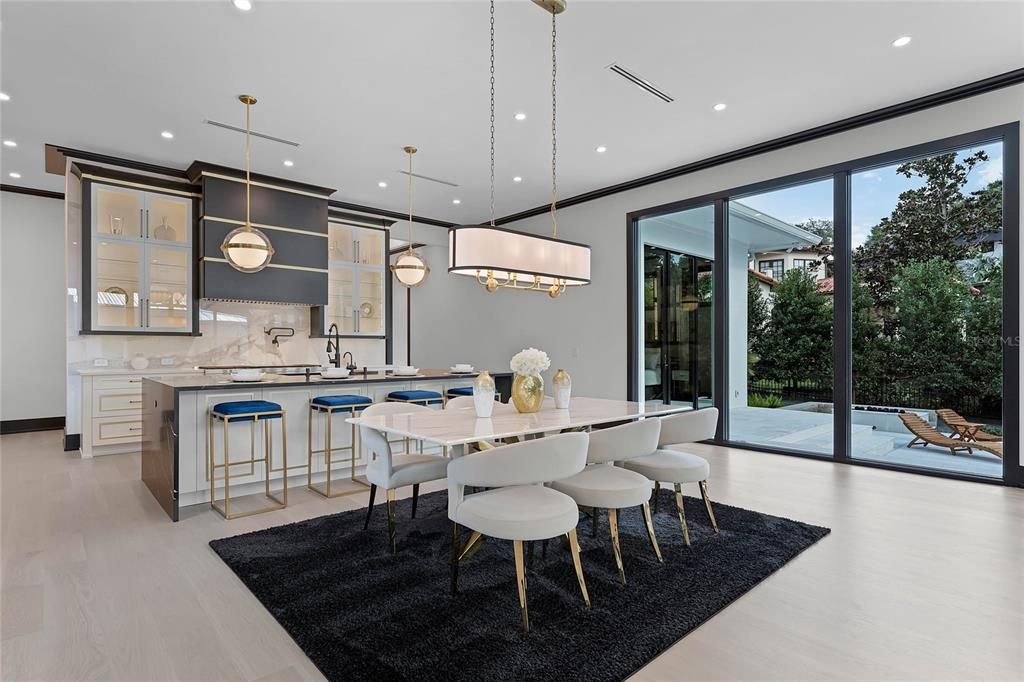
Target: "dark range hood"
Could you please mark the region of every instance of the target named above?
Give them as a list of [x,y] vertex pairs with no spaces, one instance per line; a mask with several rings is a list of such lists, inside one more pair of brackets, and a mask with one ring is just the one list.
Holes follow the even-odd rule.
[[278,303],[320,306],[328,303],[328,197],[336,190],[262,175],[251,175],[251,223],[269,238],[275,251],[270,264],[258,273],[242,273],[228,264],[220,249],[224,236],[245,222],[245,173],[237,169],[196,161],[187,170],[188,179],[201,187],[200,238],[197,251],[200,299]]

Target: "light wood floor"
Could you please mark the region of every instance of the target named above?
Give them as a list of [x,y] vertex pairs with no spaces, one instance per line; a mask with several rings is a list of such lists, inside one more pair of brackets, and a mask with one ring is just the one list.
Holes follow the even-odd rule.
[[[652,662],[633,679],[1021,679],[1024,675],[1024,491],[735,450],[701,447],[712,463],[711,494],[719,501],[831,527],[834,532]],[[84,460],[60,451],[59,432],[5,436],[0,441],[2,488],[2,679],[265,680],[323,679],[302,652],[206,545],[211,539],[365,505],[365,496],[326,500],[293,488],[288,510],[227,522],[207,509],[193,508],[178,525],[170,522],[138,479],[139,459],[131,454]],[[518,627],[514,614],[509,614],[509,628]]]

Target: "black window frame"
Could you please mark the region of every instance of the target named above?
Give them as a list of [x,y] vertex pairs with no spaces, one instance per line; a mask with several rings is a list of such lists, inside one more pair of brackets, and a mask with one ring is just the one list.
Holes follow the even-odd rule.
[[[785,258],[779,258],[777,259],[759,259],[757,263],[758,273],[772,277],[775,281],[781,281],[785,274]],[[764,268],[765,264],[769,266],[768,272]],[[775,273],[777,268],[778,274]]]

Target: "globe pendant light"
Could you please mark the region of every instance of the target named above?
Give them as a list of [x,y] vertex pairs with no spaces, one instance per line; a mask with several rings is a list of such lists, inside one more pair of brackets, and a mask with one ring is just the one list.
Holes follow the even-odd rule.
[[248,95],[240,95],[238,99],[246,106],[246,144],[245,148],[246,170],[246,215],[245,224],[227,234],[220,247],[227,262],[235,269],[245,273],[259,272],[269,264],[274,252],[269,239],[265,234],[253,227],[251,223],[250,204],[251,185],[250,174],[251,157],[250,148],[250,109],[257,101],[255,97]]
[[425,281],[430,269],[424,260],[413,248],[413,187],[412,157],[417,151],[417,147],[407,146],[402,148],[408,156],[409,233],[407,250],[399,256],[391,266],[391,269],[399,283],[409,288],[417,287]]
[[558,239],[555,216],[557,199],[556,88],[557,78],[556,43],[556,15],[566,9],[565,0],[532,0],[551,14],[552,20],[551,42],[552,70],[551,90],[552,106],[551,130],[552,134],[552,189],[551,212],[553,227],[551,238],[496,227],[494,223],[494,119],[494,0],[490,3],[491,19],[491,164],[490,168],[491,218],[489,225],[471,225],[452,228],[449,233],[449,273],[474,277],[489,292],[505,289],[545,292],[554,299],[570,287],[590,284],[590,246]]

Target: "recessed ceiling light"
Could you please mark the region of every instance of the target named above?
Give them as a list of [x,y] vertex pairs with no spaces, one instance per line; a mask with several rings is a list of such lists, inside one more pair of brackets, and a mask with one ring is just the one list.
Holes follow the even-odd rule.
[[713,106],[714,110],[719,112],[723,111],[727,108],[727,104],[723,103],[718,103]]
[[522,121],[526,119],[526,114],[522,112],[519,112],[514,115],[515,120],[520,121]]
[[17,145],[16,141],[10,140],[4,140],[2,145],[9,147],[16,147]]
[[457,205],[460,204],[461,204],[461,200],[456,198],[452,200],[452,203]]
[[519,183],[522,181],[522,177],[518,176],[516,176],[513,178],[513,182],[518,183]]
[[907,45],[911,42],[912,38],[909,36],[902,36],[892,41],[892,46],[897,47],[903,47]]
[[8,101],[10,100],[10,96],[4,92],[0,92],[0,101]]
[[377,183],[379,188],[385,188],[387,187],[387,183],[385,181],[381,181]]
[[174,138],[174,134],[172,132],[168,131],[161,131],[161,136],[166,139],[172,139]]
[[290,160],[283,160],[283,165],[287,167],[291,167],[294,166],[294,162]]
[[607,147],[602,145],[596,147],[595,150],[598,153],[604,153],[607,151]]
[[242,11],[250,11],[252,8],[252,4],[251,0],[233,0],[233,5],[238,9]]
[[20,173],[14,172],[10,172],[9,175],[10,177],[15,179],[19,179],[22,177]]

